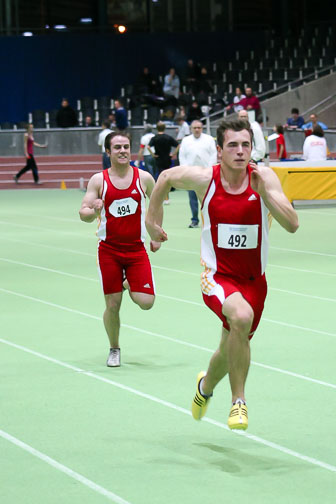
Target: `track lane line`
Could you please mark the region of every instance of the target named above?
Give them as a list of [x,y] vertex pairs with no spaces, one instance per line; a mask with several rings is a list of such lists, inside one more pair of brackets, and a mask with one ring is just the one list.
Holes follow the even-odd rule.
[[[71,253],[79,255],[83,255],[96,258],[96,254],[85,252],[81,250],[67,249],[67,248],[48,245],[40,243],[32,242],[26,240],[22,240],[6,237],[2,237],[2,241],[3,240],[26,244],[34,246],[41,248],[47,248],[53,250],[58,250],[67,253]],[[336,277],[336,273],[325,272],[314,270],[304,269],[268,263],[266,267],[271,267],[283,269],[305,273]],[[154,266],[152,262],[152,266],[158,269],[165,269],[199,277],[201,272],[199,273],[193,273],[181,270],[172,270],[168,268],[160,266]]]
[[[205,351],[213,354],[215,350],[204,347],[157,333],[126,324],[121,323],[121,327],[152,336],[169,341],[185,346]],[[76,310],[60,305],[45,301],[41,299],[0,288],[0,291],[36,302],[72,313],[96,320],[101,322],[101,317],[100,317]],[[332,388],[336,388],[336,385],[312,378],[279,368],[256,362],[251,360],[251,364],[283,374],[289,375],[294,377],[315,383],[324,386]],[[330,334],[336,338],[336,334]]]
[[0,436],[7,441],[22,449],[30,454],[46,463],[55,469],[63,473],[94,491],[108,498],[108,499],[116,504],[131,504],[116,494],[97,484],[91,480],[80,474],[75,471],[29,445],[8,433],[0,429]]
[[[191,412],[184,408],[149,394],[143,392],[110,379],[101,376],[89,371],[68,364],[40,353],[31,350],[23,346],[12,343],[0,338],[0,342],[43,359],[81,374],[108,384],[138,396],[189,416],[191,416]],[[221,422],[205,417],[201,421],[230,432],[230,433],[241,436],[275,450],[300,460],[333,472],[336,472],[336,466],[324,462],[312,457],[310,457],[273,442],[246,432],[240,431],[231,431],[227,425]]]

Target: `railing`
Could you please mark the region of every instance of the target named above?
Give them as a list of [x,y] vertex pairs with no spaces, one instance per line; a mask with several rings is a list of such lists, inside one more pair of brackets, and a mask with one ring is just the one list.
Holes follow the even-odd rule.
[[[336,65],[334,64],[320,69],[316,69],[314,72],[300,78],[277,87],[273,89],[257,95],[258,99],[262,101],[266,99],[275,95],[281,94],[287,91],[291,91],[293,87],[296,87],[309,81],[318,79],[321,75],[323,73],[327,72],[331,75],[336,69]],[[202,120],[208,123],[212,119],[217,120],[215,119],[226,117],[228,114],[225,106],[224,108],[203,117]],[[303,113],[306,114],[310,112],[325,101],[327,101],[330,97],[315,105]],[[331,97],[335,96],[336,95],[331,95]]]

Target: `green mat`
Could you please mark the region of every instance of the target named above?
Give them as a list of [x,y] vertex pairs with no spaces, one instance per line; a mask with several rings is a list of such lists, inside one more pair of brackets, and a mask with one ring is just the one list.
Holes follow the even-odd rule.
[[267,272],[269,292],[262,321],[251,343],[252,359],[246,390],[249,409],[249,430],[241,435],[228,431],[226,424],[231,397],[228,379],[223,380],[216,390],[205,419],[196,423],[189,413],[197,373],[206,367],[218,343],[221,329],[220,321],[203,303],[199,285],[201,269],[199,257],[200,229],[188,229],[190,214],[187,194],[180,190],[171,194],[171,205],[165,208],[164,226],[170,240],[155,254],[150,253],[158,295],[152,311],[141,311],[125,294],[121,312],[121,346],[122,366],[116,370],[107,368],[108,341],[102,323],[104,302],[97,274],[95,225],[81,222],[77,213],[84,193],[74,190],[1,191],[0,200],[1,249],[0,254],[1,357],[0,486],[0,504],[66,504],[115,502],[121,504],[208,504],[234,501],[262,504],[335,502],[336,474],[335,422],[336,392],[335,365],[336,354],[335,305],[336,256],[335,209],[299,209],[300,229],[292,236],[274,222],[270,234],[270,254]]

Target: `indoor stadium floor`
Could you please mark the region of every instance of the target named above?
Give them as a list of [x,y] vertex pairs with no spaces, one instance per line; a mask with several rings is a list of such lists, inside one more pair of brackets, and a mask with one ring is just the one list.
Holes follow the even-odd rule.
[[244,433],[230,432],[226,426],[231,397],[227,377],[216,389],[205,418],[199,422],[193,421],[190,411],[198,372],[205,368],[219,341],[221,326],[219,319],[203,304],[199,284],[201,268],[199,261],[200,229],[188,229],[190,215],[187,194],[179,190],[171,194],[171,205],[165,207],[164,227],[169,239],[156,254],[150,253],[158,295],[152,311],[141,311],[125,293],[121,313],[121,368],[107,368],[108,342],[102,323],[104,302],[97,274],[95,224],[82,223],[77,215],[84,193],[74,189],[1,190],[0,209],[1,250],[0,255],[1,355],[0,498],[2,504],[98,504],[106,502],[121,504],[206,504],[230,502],[253,504],[310,504],[335,502],[336,455],[335,434],[336,389],[335,366],[336,354],[335,303],[336,257],[335,208],[299,209],[300,227],[296,234],[289,234],[274,221],[270,233],[270,254],[267,272],[269,291],[262,321],[251,343],[252,359],[246,390],[249,413],[249,429]]

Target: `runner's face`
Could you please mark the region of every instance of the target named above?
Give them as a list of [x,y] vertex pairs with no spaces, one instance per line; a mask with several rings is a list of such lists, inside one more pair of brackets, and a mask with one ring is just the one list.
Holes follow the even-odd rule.
[[225,132],[222,151],[221,154],[222,164],[226,167],[234,170],[245,169],[250,159],[251,155],[251,141],[249,132],[246,130],[238,131],[238,132],[231,130],[226,130]]
[[119,135],[112,138],[111,142],[111,146],[110,155],[112,164],[124,165],[128,165],[130,161],[131,154],[130,149],[130,143],[128,138],[120,135]]

